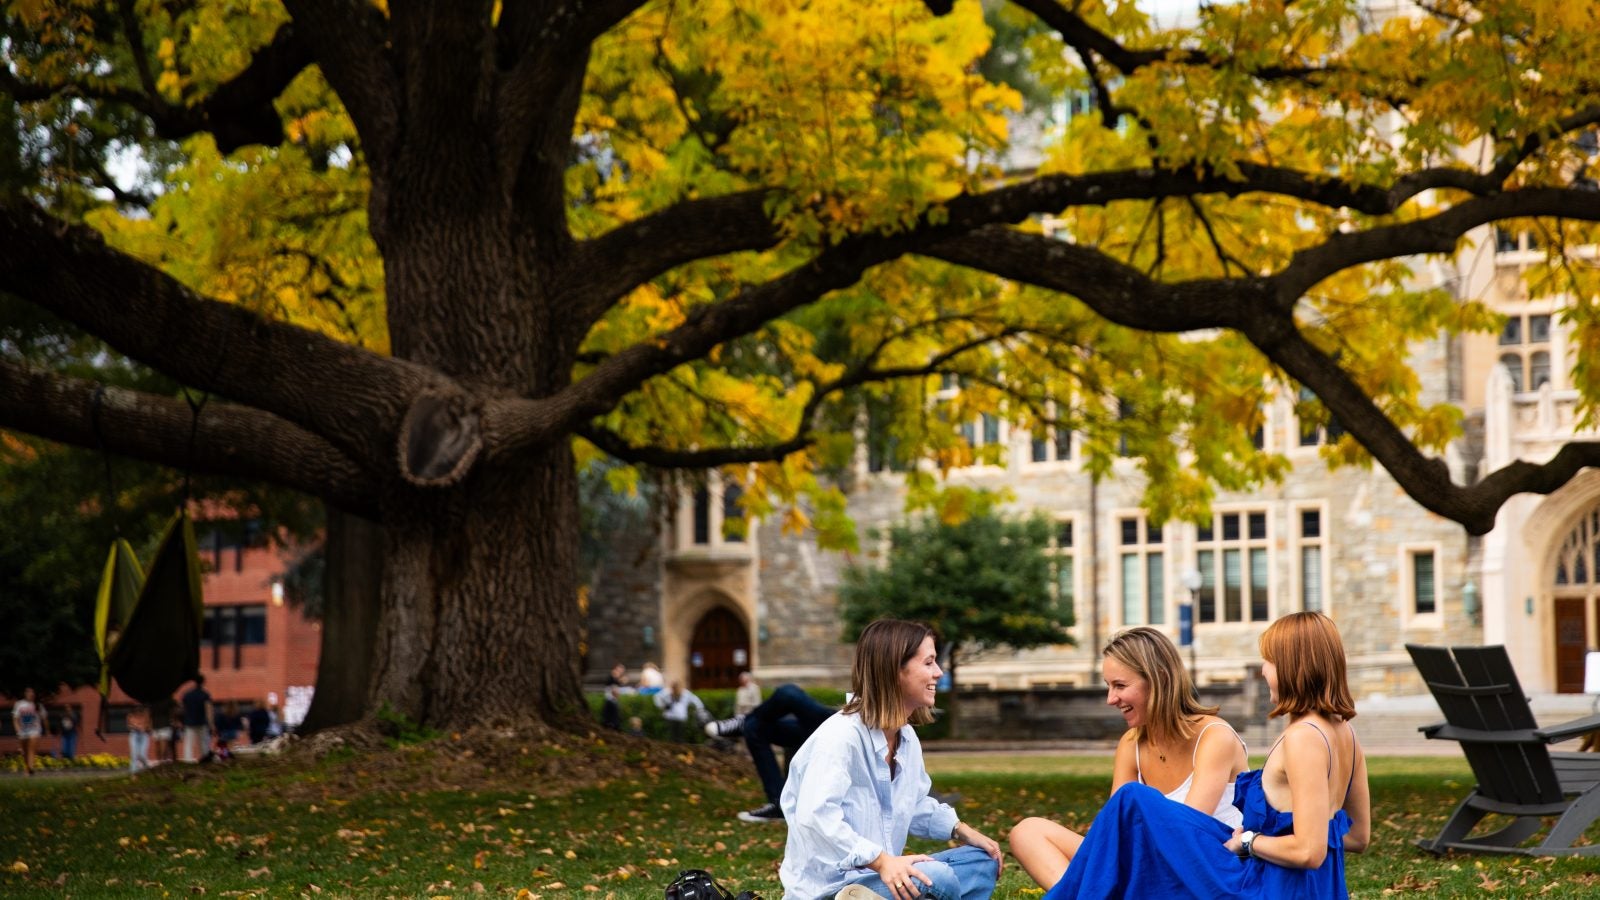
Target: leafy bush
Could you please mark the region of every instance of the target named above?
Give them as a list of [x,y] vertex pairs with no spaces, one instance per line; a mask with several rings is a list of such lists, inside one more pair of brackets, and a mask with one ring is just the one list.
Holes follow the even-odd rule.
[[[669,738],[668,727],[654,703],[654,697],[629,692],[618,697],[623,726],[627,730],[630,718],[637,717],[641,720],[643,735],[650,738],[664,740]],[[712,719],[721,719],[733,716],[734,694],[733,689],[708,689],[694,692],[702,701]],[[844,690],[825,687],[807,687],[806,692],[819,702],[834,708],[844,705]],[[919,736],[924,741],[947,737],[949,729],[946,717],[941,716],[933,723],[918,729]],[[592,717],[598,722],[604,700],[603,693],[591,692],[587,697]],[[704,743],[708,740],[702,728],[693,727],[686,730],[686,741],[690,743]],[[948,695],[941,693],[938,698],[938,708],[943,709],[948,701]],[[772,690],[764,690],[764,696],[770,696]]]
[[[106,753],[78,754],[74,759],[63,759],[42,754],[35,755],[34,768],[38,770],[63,771],[68,770],[110,770],[125,769],[128,765],[128,758]],[[9,773],[20,773],[25,771],[23,757],[19,754],[0,758],[0,770]]]

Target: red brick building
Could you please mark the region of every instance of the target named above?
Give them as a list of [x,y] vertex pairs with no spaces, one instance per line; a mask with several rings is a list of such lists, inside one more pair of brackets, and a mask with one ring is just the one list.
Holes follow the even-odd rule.
[[[208,689],[219,709],[232,700],[244,710],[276,700],[289,724],[303,719],[315,681],[320,649],[320,623],[310,621],[284,600],[280,580],[287,566],[286,551],[264,541],[247,526],[240,535],[228,535],[229,529],[211,529],[202,523],[197,527],[200,555],[205,568],[202,588],[205,612],[200,664]],[[100,695],[93,686],[58,690],[48,702],[52,733],[41,742],[41,752],[52,753],[58,748],[58,719],[63,708],[70,705],[78,711],[80,726],[78,753],[106,752],[127,755],[126,716],[134,702],[114,685],[108,703],[108,728],[103,739],[93,733],[100,714]],[[11,700],[0,698],[0,754],[19,750],[10,714]],[[157,728],[167,724],[165,715],[157,715]]]

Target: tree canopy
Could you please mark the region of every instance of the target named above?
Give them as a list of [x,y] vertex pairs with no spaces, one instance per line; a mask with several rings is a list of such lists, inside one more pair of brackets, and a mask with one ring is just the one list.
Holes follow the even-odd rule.
[[[921,479],[989,452],[963,439],[963,426],[982,414],[1084,434],[1089,465],[1103,471],[1125,446],[1142,459],[1157,516],[1202,506],[1216,485],[1239,489],[1281,475],[1286,462],[1250,442],[1271,392],[1310,388],[1305,418],[1336,417],[1349,436],[1328,452],[1347,460],[1370,454],[1422,505],[1481,534],[1510,495],[1555,489],[1600,457],[1600,445],[1572,443],[1546,463],[1520,462],[1457,485],[1438,455],[1459,430],[1459,410],[1426,403],[1399,347],[1446,332],[1495,327],[1491,312],[1416,273],[1464,249],[1490,222],[1541,231],[1548,261],[1529,270],[1530,290],[1563,295],[1579,352],[1574,378],[1593,412],[1596,274],[1578,248],[1594,243],[1597,26],[1593,6],[1554,0],[1439,0],[1387,19],[1350,0],[1206,4],[1192,29],[1157,30],[1134,2],[1023,0],[990,6],[1028,75],[1028,94],[1085,114],[1058,118],[1029,149],[1011,145],[1022,98],[988,57],[990,30],[977,0],[366,2],[359,0],[6,0],[0,90],[18,127],[2,168],[25,175],[0,203],[0,289],[184,384],[215,394],[194,437],[198,466],[301,489],[384,528],[383,608],[371,697],[427,724],[566,713],[577,695],[577,468],[610,456],[612,484],[626,489],[637,467],[710,468],[746,486],[745,509],[844,545],[854,540],[834,472],[848,464],[865,420]],[[104,443],[118,453],[171,465],[187,447],[188,406],[170,393],[117,387],[0,345],[0,427],[91,446],[90,398],[101,396]],[[961,379],[960,395],[940,400],[942,378]]]

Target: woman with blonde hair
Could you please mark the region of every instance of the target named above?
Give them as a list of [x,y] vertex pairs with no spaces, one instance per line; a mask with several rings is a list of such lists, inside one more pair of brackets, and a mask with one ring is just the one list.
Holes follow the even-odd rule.
[[[998,843],[959,819],[955,809],[929,796],[931,784],[913,726],[931,722],[940,670],[933,631],[924,624],[886,619],[870,623],[858,638],[851,677],[852,698],[841,711],[823,722],[795,755],[779,802],[789,830],[780,875],[786,900],[861,900],[865,898],[960,900],[988,900],[997,882],[1002,856]],[[932,855],[904,853],[908,834],[962,844]]]
[[[1134,896],[1271,898],[1275,900],[1346,898],[1344,853],[1364,851],[1370,839],[1370,798],[1364,754],[1349,723],[1356,713],[1347,683],[1345,655],[1336,625],[1322,613],[1300,612],[1277,619],[1261,636],[1262,674],[1274,705],[1269,716],[1291,719],[1261,769],[1239,776],[1236,802],[1243,814],[1242,828],[1226,826],[1185,806],[1168,803],[1156,791],[1131,783],[1116,791],[1098,815],[1063,878],[1045,896],[1045,900]],[[1176,829],[1189,829],[1190,840],[1171,840]]]
[[[1112,791],[1131,783],[1150,786],[1175,803],[1186,805],[1232,828],[1239,824],[1243,816],[1233,804],[1236,778],[1249,766],[1245,745],[1227,722],[1216,715],[1218,707],[1201,705],[1175,646],[1164,634],[1150,627],[1137,627],[1116,634],[1103,650],[1103,673],[1107,688],[1107,704],[1121,711],[1128,728],[1116,747]],[[1078,833],[1044,818],[1027,818],[1015,825],[1009,834],[1009,848],[1027,873],[1042,887],[1048,888],[1060,881],[1084,839]]]

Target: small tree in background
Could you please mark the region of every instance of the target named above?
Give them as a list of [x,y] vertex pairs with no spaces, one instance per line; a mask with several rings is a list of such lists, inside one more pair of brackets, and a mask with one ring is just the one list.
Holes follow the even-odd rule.
[[855,566],[846,570],[840,592],[840,606],[847,640],[854,640],[868,623],[883,616],[925,622],[936,629],[947,653],[953,717],[958,662],[970,652],[1001,645],[1020,650],[1043,645],[1076,643],[1066,630],[1075,622],[1071,605],[1059,603],[1054,589],[1054,562],[1049,554],[1052,525],[1043,515],[1008,520],[986,509],[954,524],[929,517],[890,528],[891,547],[884,567]]

